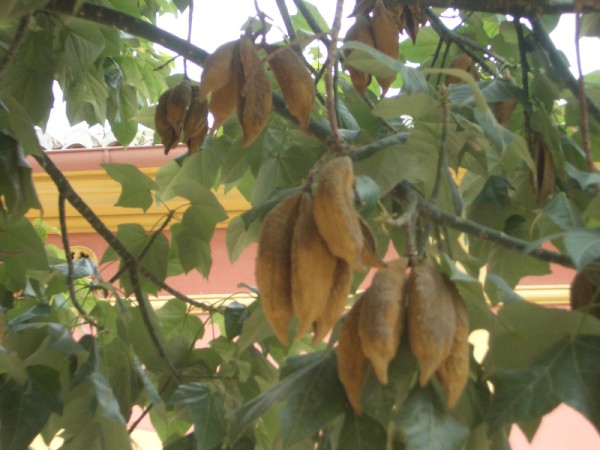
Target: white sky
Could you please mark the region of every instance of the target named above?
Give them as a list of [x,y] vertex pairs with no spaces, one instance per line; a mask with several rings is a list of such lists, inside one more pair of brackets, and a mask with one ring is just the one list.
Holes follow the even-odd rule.
[[[256,14],[253,0],[195,0],[192,43],[210,52],[224,42],[236,39],[240,36],[240,28],[248,18]],[[55,107],[52,112],[46,131],[63,143],[73,140],[73,132],[78,133],[77,139],[81,142],[82,132],[88,127],[83,123],[73,128],[69,126],[65,113],[65,106],[62,100],[62,94],[59,89],[55,89]],[[551,36],[557,47],[565,53],[573,71],[576,75],[576,62],[574,38],[575,20],[573,15],[564,15],[556,29],[552,32]],[[592,57],[598,50],[599,38],[582,38],[580,44],[584,74],[600,69],[600,58]],[[271,0],[258,0],[259,7],[276,23],[268,35],[274,40],[279,39],[284,28],[275,1]],[[187,38],[187,11],[178,18],[171,16],[162,17],[159,23],[160,27],[182,38]],[[318,3],[320,12],[330,25],[333,20],[336,0],[322,0],[318,2],[312,1]],[[195,64],[188,63],[188,75],[198,81],[201,71]],[[354,1],[346,0],[344,7],[344,19],[349,15],[354,5]],[[346,18],[343,22],[342,36],[353,21]],[[178,58],[176,62],[177,72],[183,72],[182,58]],[[296,13],[294,5],[288,2],[291,16]],[[95,130],[94,135],[99,134]]]

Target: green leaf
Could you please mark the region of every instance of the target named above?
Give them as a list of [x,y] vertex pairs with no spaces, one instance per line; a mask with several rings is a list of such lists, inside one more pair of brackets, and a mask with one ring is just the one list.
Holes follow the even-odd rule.
[[489,273],[493,273],[504,279],[511,288],[514,288],[520,279],[528,275],[544,275],[550,273],[549,263],[513,250],[498,245],[494,247],[489,256],[489,264],[488,269]]
[[564,238],[564,243],[567,252],[573,261],[577,270],[579,271],[584,269],[589,264],[596,259],[600,258],[600,229],[585,229],[583,230],[569,230]]
[[157,184],[151,179],[136,167],[130,164],[106,163],[100,164],[110,176],[121,184],[122,188],[121,194],[115,205],[124,207],[141,208],[145,211],[152,205],[153,197],[151,191],[157,189]]
[[[329,26],[326,20],[322,16],[318,8],[318,7],[307,1],[304,1],[303,3],[314,19],[316,23],[324,33],[329,31]],[[305,31],[310,31],[312,34],[312,30],[307,22],[304,16],[300,11],[291,17],[293,25],[297,29]]]
[[52,413],[60,414],[62,406],[62,393],[60,384],[59,373],[55,370],[49,367],[41,365],[34,365],[26,368],[27,380],[23,385],[12,379],[4,379],[0,386],[0,445],[2,449],[11,450],[20,450],[26,448],[41,431]]
[[171,299],[164,304],[156,313],[164,333],[167,338],[179,335],[183,335],[187,343],[191,346],[204,335],[204,327],[200,318],[195,315],[191,314],[186,304],[180,300],[176,299]]
[[71,123],[78,123],[85,120],[89,125],[97,124],[104,124],[107,117],[107,100],[109,97],[109,91],[104,76],[104,71],[92,65],[81,79],[68,89],[64,88],[64,94],[67,105],[67,117]]
[[569,338],[559,342],[540,358],[528,367],[509,370],[499,370],[491,379],[496,391],[492,401],[490,421],[492,429],[511,423],[535,420],[549,412],[561,402],[568,404],[586,417],[600,430],[600,386],[597,381],[600,377],[600,336],[579,336],[573,339]]
[[[341,384],[338,378],[336,357],[330,355],[317,365],[312,372],[296,382],[295,388],[280,410],[280,424],[284,447],[288,447],[307,438],[325,426],[342,413],[346,404],[346,397]],[[290,375],[286,380],[294,376]]]
[[105,47],[105,40],[104,36],[99,29],[98,25],[83,20],[75,19],[69,19],[64,28],[64,57],[67,69],[74,78],[79,78],[85,76],[89,66],[94,63]]
[[255,300],[249,307],[249,317],[243,322],[241,334],[237,342],[240,353],[256,342],[260,342],[274,334],[272,329],[267,320],[261,302]]
[[195,268],[205,277],[208,277],[212,261],[210,243],[198,235],[193,229],[189,229],[181,224],[174,224],[171,228],[172,238],[177,249],[178,258],[185,273]]
[[583,223],[576,208],[564,192],[557,193],[544,208],[544,214],[550,218],[559,228],[565,230],[583,227]]
[[8,108],[8,120],[11,131],[16,139],[27,155],[34,155],[41,156],[42,150],[35,131],[33,122],[28,112],[24,109],[23,105],[19,102],[10,94],[2,95],[1,101]]
[[406,445],[406,450],[434,449],[439,450],[460,450],[466,442],[469,434],[468,429],[455,420],[441,403],[432,387],[423,388],[417,387],[411,393],[394,417],[394,423],[396,427],[403,435]]
[[582,334],[600,336],[600,321],[585,312],[551,309],[527,302],[514,302],[502,308],[498,314],[499,322],[503,325],[492,329],[489,344],[489,350],[485,362],[486,372],[493,373],[497,368],[510,369],[520,368],[530,363],[542,353],[563,339],[569,338],[573,339]]
[[236,261],[242,253],[250,244],[258,241],[260,234],[260,223],[257,221],[253,221],[247,226],[242,217],[242,216],[235,217],[229,222],[227,230],[226,241],[229,257],[232,263]]
[[197,450],[210,450],[222,442],[226,434],[225,429],[223,401],[220,395],[214,392],[207,386],[201,383],[195,382],[180,385],[170,398],[170,404],[183,404],[187,405],[194,424],[194,434]]
[[244,321],[248,316],[248,308],[242,304],[234,301],[226,306],[224,313],[225,330],[227,338],[230,340],[237,336],[241,333]]
[[348,450],[386,449],[387,435],[386,429],[378,422],[366,414],[357,415],[352,411],[348,411],[345,416],[338,443],[337,448]]
[[580,170],[575,167],[570,163],[566,163],[565,168],[568,175],[575,180],[580,185],[581,189],[586,189],[592,185],[596,185],[600,183],[600,174],[594,173],[587,171]]
[[0,13],[0,21],[4,22],[13,19],[22,17],[22,16],[33,12],[38,9],[42,8],[47,4],[49,0],[7,0],[3,3],[3,7]]
[[372,111],[373,114],[384,119],[393,119],[404,115],[409,116],[415,121],[436,122],[442,123],[442,112],[438,101],[430,94],[426,92],[417,92],[411,94],[403,93],[397,97],[387,98],[381,99],[375,106]]

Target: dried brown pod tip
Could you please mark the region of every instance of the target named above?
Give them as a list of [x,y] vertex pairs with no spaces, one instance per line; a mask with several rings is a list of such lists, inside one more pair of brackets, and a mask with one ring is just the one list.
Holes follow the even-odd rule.
[[184,140],[187,144],[189,153],[192,154],[198,150],[202,145],[207,134],[208,130],[207,118],[208,110],[208,102],[205,100],[200,100],[198,94],[198,87],[192,87],[192,98],[189,106],[186,112],[185,118],[183,126]]
[[600,259],[597,259],[576,275],[573,280],[570,287],[570,303],[573,310],[581,309],[586,311],[600,320]]
[[535,175],[532,175],[530,180],[538,202],[541,202],[553,193],[556,179],[552,155],[546,143],[542,134],[534,131],[533,142],[534,153],[533,158],[535,163],[536,171]]
[[469,344],[468,340],[469,332],[469,323],[467,311],[464,303],[454,283],[444,276],[444,280],[450,291],[455,312],[456,328],[450,353],[437,370],[437,375],[447,395],[447,405],[448,409],[453,409],[460,398],[468,380],[469,372]]
[[[382,0],[377,0],[371,22],[371,28],[374,40],[375,48],[395,60],[398,56],[399,50],[399,31],[393,16],[387,9]],[[381,87],[382,91],[381,96],[385,94],[395,79],[395,74],[386,77],[376,76],[376,78]]]
[[[362,43],[371,47],[375,47],[375,45],[369,17],[365,15],[358,15],[355,20],[355,22],[348,30],[344,39],[344,42],[353,41],[357,41]],[[364,97],[367,88],[371,81],[371,74],[362,72],[348,64],[347,68],[349,72],[352,84],[361,97]],[[344,54],[346,58],[351,54],[353,50],[345,50]]]
[[[475,81],[480,81],[480,76],[477,70],[475,63],[471,57],[465,54],[461,54],[451,61],[449,68],[463,70],[468,73],[473,77]],[[461,79],[452,75],[447,75],[445,81],[447,85],[464,83]]]
[[368,360],[362,350],[358,330],[362,308],[364,303],[361,296],[353,306],[341,327],[339,341],[336,349],[337,355],[338,376],[345,390],[347,397],[352,407],[357,414],[362,414],[361,397],[361,390],[365,375]]
[[260,235],[255,268],[256,283],[259,290],[265,315],[275,334],[282,343],[288,343],[287,329],[293,314],[291,287],[291,250],[294,227],[298,216],[301,193],[296,193],[287,197],[272,209],[264,218]]
[[407,284],[408,310],[408,329],[411,349],[420,366],[420,372],[419,381],[421,386],[425,386],[439,366],[448,356],[451,350],[456,328],[456,318],[451,293],[438,267],[428,260],[414,262]]
[[229,85],[234,77],[233,66],[234,55],[239,45],[239,41],[235,40],[224,44],[218,47],[207,59],[204,66],[201,78],[198,96],[202,100],[206,99],[211,92],[217,91]]
[[399,345],[404,325],[404,303],[403,294],[406,277],[407,260],[402,258],[391,262],[384,268],[378,270],[371,284],[362,296],[364,303],[359,325],[359,334],[363,351],[372,364],[376,376],[382,384],[387,384],[388,380],[387,372],[389,363],[395,356]]
[[344,260],[357,270],[365,270],[365,265],[362,259],[363,239],[359,217],[354,207],[353,198],[354,175],[352,161],[348,156],[343,156],[331,160],[325,164],[321,171],[315,194],[314,205],[314,216],[320,234],[326,242],[329,249],[333,255]]
[[172,90],[170,89],[160,95],[155,112],[155,128],[160,137],[164,147],[165,154],[167,154],[170,150],[176,146],[179,140],[179,135],[168,121],[167,116],[167,107]]

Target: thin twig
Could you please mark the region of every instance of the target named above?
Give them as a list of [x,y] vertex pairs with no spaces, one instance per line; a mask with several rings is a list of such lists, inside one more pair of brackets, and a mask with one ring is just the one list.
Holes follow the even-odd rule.
[[331,40],[328,49],[328,57],[325,65],[326,99],[328,118],[331,130],[331,143],[334,150],[341,153],[345,151],[344,143],[340,136],[339,132],[337,116],[336,97],[335,93],[336,87],[334,81],[334,69],[337,62],[337,58],[338,50],[337,45],[341,24],[344,0],[337,0],[335,14],[330,34]]
[[[297,41],[297,35],[290,16],[285,0],[276,0],[276,3],[285,26],[287,31],[288,37],[291,41]],[[302,48],[298,45],[294,45],[293,47],[296,52],[300,54],[302,53]]]
[[[188,26],[187,41],[191,44],[192,33],[193,29],[194,2],[194,0],[190,0],[188,10]],[[188,72],[187,61],[185,57],[183,61],[184,67],[184,79],[188,80]]]
[[30,21],[31,15],[24,15],[21,19],[10,46],[0,61],[0,74],[10,62],[14,56],[25,34],[27,28]]
[[150,403],[142,412],[138,418],[133,422],[132,422],[127,431],[129,435],[133,433],[133,432],[142,421],[146,415],[150,412],[154,405],[153,403]]
[[[520,17],[515,17],[514,24],[517,36],[521,67],[521,82],[523,91],[529,105],[530,101],[529,84],[529,80],[528,76],[530,71],[527,58],[527,53],[524,36],[523,27],[520,21]],[[534,156],[533,136],[531,124],[531,118],[529,112],[529,108],[524,108],[524,134],[530,154]]]
[[65,205],[65,197],[59,193],[58,204],[60,229],[61,231],[61,238],[67,264],[67,284],[70,298],[73,305],[80,315],[85,319],[87,323],[99,329],[103,329],[95,320],[88,316],[77,298],[73,283],[73,260],[71,255],[70,244],[68,237],[68,231],[66,222]]

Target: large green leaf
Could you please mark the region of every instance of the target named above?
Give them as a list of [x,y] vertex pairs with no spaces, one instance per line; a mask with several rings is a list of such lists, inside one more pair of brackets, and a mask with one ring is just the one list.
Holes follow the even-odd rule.
[[69,19],[64,28],[64,56],[67,68],[73,78],[79,78],[85,75],[89,67],[98,57],[105,47],[105,38],[96,24],[77,19]]
[[514,250],[499,246],[495,246],[489,255],[489,264],[488,268],[489,272],[497,275],[504,280],[510,287],[514,288],[520,279],[528,275],[545,275],[550,273],[550,268],[548,263],[539,259],[524,254]]
[[130,164],[106,163],[100,164],[110,176],[121,184],[122,190],[120,196],[115,205],[124,207],[141,208],[145,211],[152,205],[153,197],[151,191],[157,189],[157,184],[136,167]]
[[175,404],[185,404],[189,409],[194,425],[194,434],[197,450],[210,450],[215,448],[224,438],[226,434],[224,416],[223,400],[219,394],[210,389],[206,384],[195,382],[180,385],[170,398],[170,403]]
[[190,346],[193,346],[194,342],[202,337],[204,333],[204,327],[199,317],[190,313],[187,304],[177,299],[171,299],[160,308],[156,313],[164,333],[168,339],[176,335],[183,335]]
[[378,422],[366,414],[357,415],[352,411],[348,411],[345,416],[341,431],[338,440],[338,448],[346,450],[359,450],[382,449],[386,448],[387,436],[387,430]]
[[585,336],[581,335],[575,338],[568,338],[560,341],[541,357],[527,367],[508,370],[500,370],[491,378],[495,391],[491,407],[490,423],[493,429],[506,424],[536,419],[549,412],[561,402],[568,404],[585,416],[600,430],[600,376],[600,336]]
[[582,229],[578,230],[572,230],[568,231],[564,239],[564,243],[567,252],[573,261],[577,269],[581,270],[593,261],[600,258],[600,229]]
[[17,18],[41,8],[48,3],[49,0],[7,0],[3,3],[3,7],[0,13],[0,22],[9,20],[15,18]]
[[59,372],[49,367],[40,365],[26,367],[27,379],[25,383],[21,384],[12,379],[4,379],[0,386],[0,445],[2,449],[11,450],[19,450],[27,448],[36,435],[40,433],[52,413],[60,414],[62,406],[62,392],[59,377]]
[[406,450],[420,450],[424,449],[447,450],[461,450],[469,435],[468,429],[453,418],[443,405],[432,387],[423,388],[417,387],[411,393],[395,415],[393,420],[396,427],[403,435],[406,445]]

